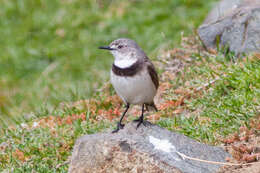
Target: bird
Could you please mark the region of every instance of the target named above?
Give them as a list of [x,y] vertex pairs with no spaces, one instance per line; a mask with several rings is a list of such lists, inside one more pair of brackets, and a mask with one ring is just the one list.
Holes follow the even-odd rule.
[[100,46],[99,49],[109,50],[114,57],[114,61],[110,73],[110,80],[117,94],[123,101],[126,105],[125,110],[121,116],[120,120],[117,124],[117,128],[111,132],[115,133],[124,128],[124,124],[121,123],[131,104],[132,105],[141,105],[142,109],[141,116],[133,121],[138,122],[136,129],[142,124],[145,125],[144,116],[144,112],[149,111],[151,107],[153,110],[158,111],[158,110],[154,102],[154,98],[157,92],[159,86],[159,82],[158,75],[156,71],[155,67],[151,61],[142,49],[138,45],[135,41],[128,38],[120,38],[113,41],[107,46]]

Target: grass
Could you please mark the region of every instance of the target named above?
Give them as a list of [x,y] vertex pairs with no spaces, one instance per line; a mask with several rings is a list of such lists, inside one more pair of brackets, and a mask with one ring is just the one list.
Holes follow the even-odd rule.
[[[225,55],[220,51],[216,53],[209,53],[201,50],[201,43],[193,42],[187,47],[178,49],[169,57],[165,56],[165,51],[172,51],[172,47],[180,47],[180,31],[184,31],[190,36],[193,29],[199,25],[208,10],[209,5],[208,1],[182,0],[169,2],[165,1],[131,1],[127,2],[115,1],[47,1],[4,1],[4,5],[0,7],[0,31],[7,39],[0,38],[0,51],[6,53],[0,57],[0,76],[1,89],[0,98],[1,116],[11,116],[15,117],[16,124],[11,126],[9,122],[2,121],[0,131],[0,172],[67,172],[69,157],[76,139],[85,134],[91,134],[115,127],[115,123],[122,110],[122,102],[116,97],[111,85],[100,85],[108,79],[108,70],[112,61],[111,55],[98,51],[96,48],[118,37],[131,37],[138,41],[154,60],[160,72],[161,86],[169,86],[160,90],[164,93],[161,99],[163,102],[158,105],[161,110],[157,113],[152,113],[146,118],[150,119],[157,116],[158,120],[154,121],[158,125],[184,134],[199,141],[215,145],[221,143],[221,139],[237,131],[242,126],[250,126],[250,121],[259,114],[260,96],[260,64],[259,59],[250,56],[231,62],[232,54]],[[167,62],[178,60],[185,64],[181,72],[176,73],[166,70]],[[219,75],[219,80],[195,93],[195,89],[212,80],[216,79]],[[94,90],[103,86],[101,92]],[[128,121],[134,117],[130,116]]]
[[[189,85],[187,88],[195,86],[202,83],[208,83],[205,81],[210,81],[216,79],[219,75],[219,79],[208,89],[188,100],[185,105],[185,109],[190,111],[192,116],[186,116],[187,111],[181,116],[176,116],[174,117],[161,119],[158,124],[169,129],[176,130],[188,136],[196,139],[199,141],[214,144],[220,143],[223,138],[235,132],[238,132],[238,129],[243,126],[250,128],[251,119],[259,114],[260,96],[260,64],[259,60],[239,60],[234,64],[221,55],[219,55],[213,58],[209,58],[205,63],[204,57],[195,57],[196,59],[195,66],[191,66],[186,72],[184,79],[178,87],[185,86],[185,82],[189,81]],[[174,92],[167,92],[168,97],[174,94]],[[219,68],[214,68],[214,66]]]
[[0,59],[0,111],[1,117],[7,120],[11,117],[16,120],[23,115],[28,116],[33,116],[46,115],[53,112],[60,103],[66,101],[74,101],[92,96],[94,89],[100,87],[109,77],[109,69],[113,60],[111,55],[96,48],[101,45],[106,45],[113,40],[120,37],[129,37],[137,41],[153,60],[158,54],[159,50],[177,45],[180,39],[180,32],[191,33],[202,21],[208,11],[214,0],[207,1],[205,0],[178,0],[170,2],[166,0],[158,1],[105,1],[55,0],[39,0],[35,1],[25,0],[4,0],[0,8],[0,33],[3,37],[0,38],[0,50],[2,53]]

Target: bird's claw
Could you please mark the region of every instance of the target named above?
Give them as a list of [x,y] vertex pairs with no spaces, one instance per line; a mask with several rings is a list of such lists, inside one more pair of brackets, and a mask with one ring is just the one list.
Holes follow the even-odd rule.
[[117,128],[111,132],[113,133],[117,133],[119,130],[124,128],[124,124],[121,124],[119,121],[117,124]]
[[138,122],[136,129],[138,129],[138,128],[142,123],[145,127],[146,125],[146,124],[142,117],[139,118],[135,120],[132,121],[137,122]]

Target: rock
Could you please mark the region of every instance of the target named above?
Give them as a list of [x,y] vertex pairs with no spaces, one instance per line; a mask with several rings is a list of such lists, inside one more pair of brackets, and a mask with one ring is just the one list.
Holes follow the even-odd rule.
[[235,52],[236,56],[242,53],[260,52],[260,0],[222,0],[211,12],[206,19],[203,24],[199,27],[198,32],[200,38],[203,43],[207,49],[214,49],[218,46],[216,44],[222,47],[223,46],[228,47],[230,51]]
[[181,172],[192,173],[209,173],[216,172],[220,166],[182,158],[177,152],[183,153],[188,156],[211,161],[225,162],[225,158],[231,156],[222,149],[218,147],[211,146],[197,142],[181,134],[175,133],[146,122],[146,126],[141,125],[136,131],[136,125],[138,124],[132,122],[127,124],[123,129],[116,133],[107,132],[82,136],[76,141],[72,155],[69,169],[69,173],[83,173],[101,172],[108,173],[112,172],[137,173],[177,173]]

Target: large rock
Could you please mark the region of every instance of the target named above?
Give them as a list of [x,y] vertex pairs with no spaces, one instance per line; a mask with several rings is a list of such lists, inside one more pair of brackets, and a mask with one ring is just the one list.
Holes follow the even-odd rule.
[[198,32],[200,38],[207,49],[212,48],[214,49],[218,46],[215,44],[219,44],[219,46],[224,46],[229,48],[229,50],[234,52],[238,55],[242,53],[256,52],[260,52],[260,0],[222,0],[211,12],[206,19],[203,24],[199,27]]
[[195,141],[181,134],[175,133],[159,127],[160,126],[149,124],[147,123],[146,127],[142,125],[136,130],[136,123],[130,123],[117,133],[113,134],[110,132],[101,133],[83,136],[76,141],[73,152],[69,169],[69,173],[91,173],[95,172],[110,173],[146,173],[177,173],[181,172],[192,173],[212,173],[217,171],[220,166],[182,158],[177,152],[193,157],[212,161],[225,162],[225,158],[229,156],[225,151],[218,147],[209,146]]

